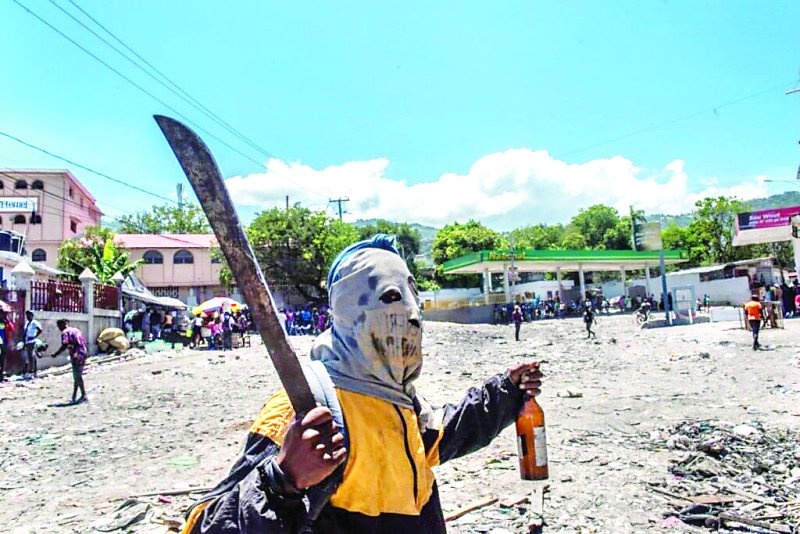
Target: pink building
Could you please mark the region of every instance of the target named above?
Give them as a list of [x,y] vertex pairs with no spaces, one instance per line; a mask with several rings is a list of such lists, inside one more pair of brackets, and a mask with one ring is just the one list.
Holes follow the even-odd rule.
[[25,246],[30,261],[44,264],[49,267],[57,267],[59,246],[63,241],[81,235],[86,227],[100,224],[102,213],[96,205],[96,200],[69,170],[13,170],[0,173],[0,228],[22,234],[26,239]]
[[229,294],[219,283],[220,262],[212,256],[212,249],[217,245],[213,234],[119,234],[116,239],[130,251],[132,260],[143,259],[145,263],[137,269],[137,276],[155,295],[172,297],[193,305],[215,296]]

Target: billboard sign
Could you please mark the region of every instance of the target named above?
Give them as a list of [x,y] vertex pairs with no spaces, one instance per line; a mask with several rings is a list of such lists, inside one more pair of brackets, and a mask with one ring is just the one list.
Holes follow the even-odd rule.
[[741,213],[737,214],[734,222],[735,228],[735,235],[733,244],[737,246],[763,243],[787,241],[792,239],[792,225],[793,219],[800,215],[800,205],[791,207],[777,208]]
[[662,244],[660,222],[646,222],[642,223],[634,222],[634,240],[635,250],[640,251],[644,251],[661,250],[663,246]]
[[778,227],[788,227],[791,221],[791,217],[800,214],[800,207],[791,207],[787,208],[782,208],[763,210],[752,212],[738,213],[736,221],[738,231],[757,230]]
[[0,197],[0,213],[19,213],[32,212],[36,211],[37,205],[37,198],[17,197]]

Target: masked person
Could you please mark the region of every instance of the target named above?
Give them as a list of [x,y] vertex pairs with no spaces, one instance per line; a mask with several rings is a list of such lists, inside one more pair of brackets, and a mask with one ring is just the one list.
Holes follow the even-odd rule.
[[484,447],[514,421],[523,403],[524,393],[539,394],[541,374],[536,363],[521,364],[468,391],[463,401],[433,410],[413,387],[422,367],[422,328],[415,281],[390,237],[381,234],[348,247],[336,258],[327,277],[333,324],[315,340],[311,353],[312,361],[303,368],[319,406],[298,420],[284,390],[277,391],[267,402],[249,430],[243,456],[234,465],[227,478],[191,509],[183,532],[193,534],[314,532],[337,533],[441,533],[447,531],[432,467]]

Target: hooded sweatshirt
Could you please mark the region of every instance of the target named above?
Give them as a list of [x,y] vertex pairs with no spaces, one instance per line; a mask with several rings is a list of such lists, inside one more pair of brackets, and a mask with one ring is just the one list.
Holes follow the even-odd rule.
[[312,350],[312,358],[323,364],[334,385],[347,441],[348,458],[328,479],[300,495],[284,493],[284,475],[276,461],[286,429],[295,416],[285,391],[280,390],[269,399],[249,430],[244,453],[223,481],[190,510],[183,533],[284,532],[334,532],[443,533],[446,529],[432,467],[483,447],[514,420],[523,401],[521,392],[506,375],[495,376],[478,388],[471,388],[462,402],[432,409],[416,391],[413,384],[421,369],[421,325],[414,279],[388,237],[380,235],[343,250],[332,266],[328,284],[333,317],[333,327],[319,337]]

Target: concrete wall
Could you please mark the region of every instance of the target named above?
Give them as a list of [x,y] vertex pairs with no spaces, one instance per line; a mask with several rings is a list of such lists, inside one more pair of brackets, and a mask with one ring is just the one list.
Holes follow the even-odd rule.
[[[517,296],[525,292],[534,293],[542,298],[546,298],[548,292],[551,292],[554,297],[558,290],[558,282],[554,280],[549,281],[542,280],[538,281],[516,284],[514,286],[514,291]],[[561,281],[563,289],[568,290],[573,289],[575,285],[573,281],[565,279]]]
[[702,299],[703,295],[708,294],[714,304],[729,304],[735,306],[747,302],[750,298],[751,293],[749,285],[749,280],[746,276],[729,279],[715,280],[700,283],[695,289],[697,297]]
[[[749,281],[747,277],[731,278],[701,282],[699,274],[695,273],[684,273],[676,272],[667,275],[667,285],[670,292],[676,287],[693,286],[695,292],[695,296],[702,299],[703,295],[708,294],[713,304],[726,304],[737,305],[747,301],[750,295]],[[621,281],[614,281],[601,284],[604,296],[608,298],[622,295]],[[661,290],[661,277],[650,277],[650,292],[655,296],[656,300],[660,300]],[[626,281],[626,287],[636,286],[647,287],[644,277]]]
[[84,314],[39,311],[35,313],[35,318],[42,324],[43,332],[40,336],[49,346],[45,356],[38,361],[38,369],[41,370],[53,366],[69,364],[69,357],[68,353],[62,353],[58,358],[54,359],[49,356],[61,347],[61,334],[56,325],[56,321],[62,318],[67,319],[71,325],[79,328],[84,335],[91,354],[93,349],[87,336],[88,322],[88,316]]
[[420,292],[420,300],[424,302],[434,302],[440,306],[449,302],[456,302],[462,300],[476,298],[482,295],[481,289],[477,288],[450,288],[446,289],[441,289],[437,291],[424,291]]
[[479,306],[449,309],[424,311],[423,316],[424,321],[447,322],[451,322],[463,324],[492,323],[494,310],[494,305]]
[[119,312],[110,310],[95,309],[93,327],[90,333],[89,328],[88,314],[37,311],[35,317],[42,325],[43,331],[41,337],[49,346],[47,356],[39,360],[38,365],[39,371],[55,365],[64,365],[69,363],[69,355],[65,353],[54,359],[49,356],[61,346],[60,333],[56,325],[57,320],[64,318],[68,320],[71,326],[79,328],[84,336],[90,354],[96,354],[97,348],[95,341],[99,332],[108,327],[119,327]]

